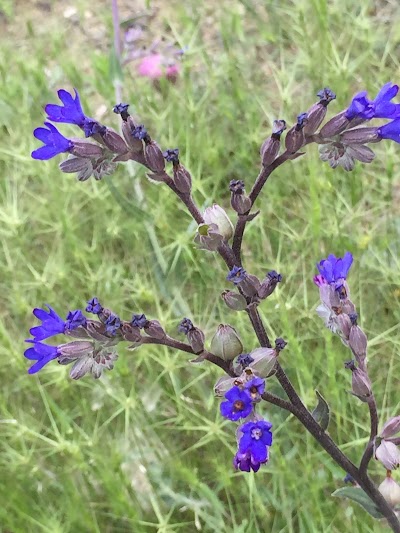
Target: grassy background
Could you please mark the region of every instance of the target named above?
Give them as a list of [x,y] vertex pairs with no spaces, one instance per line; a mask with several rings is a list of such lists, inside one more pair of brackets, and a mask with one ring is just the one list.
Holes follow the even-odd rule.
[[[231,313],[217,296],[226,285],[226,271],[219,258],[193,248],[194,224],[165,188],[147,182],[142,169],[121,165],[109,181],[80,183],[58,171],[56,160],[42,163],[31,160],[30,153],[37,145],[30,132],[44,120],[42,105],[54,101],[57,88],[79,88],[87,113],[117,127],[109,58],[113,38],[110,8],[105,1],[33,2],[1,0],[0,95],[0,295],[1,392],[0,397],[0,532],[215,532],[380,532],[385,528],[356,507],[330,497],[345,475],[289,415],[265,404],[262,412],[275,425],[270,464],[256,475],[235,474],[230,466],[235,447],[234,424],[223,420],[211,389],[220,373],[207,365],[189,366],[186,355],[149,345],[131,353],[122,348],[116,369],[97,382],[88,377],[73,383],[67,376],[68,369],[52,364],[36,376],[27,376],[28,363],[22,356],[28,329],[33,324],[31,309],[47,301],[61,313],[83,306],[93,294],[125,318],[138,311],[160,320],[172,335],[182,316],[189,316],[211,337],[219,322],[235,325],[249,351],[257,345],[244,313]],[[338,94],[328,111],[330,115],[344,108],[354,93],[365,88],[373,95],[386,80],[399,81],[400,11],[396,1],[311,0],[194,2],[147,3],[154,16],[149,26],[149,40],[162,35],[188,47],[181,78],[175,86],[164,84],[157,90],[130,67],[125,70],[123,93],[163,148],[180,146],[183,163],[193,172],[195,200],[203,207],[215,200],[229,209],[228,182],[235,178],[244,179],[249,189],[258,171],[258,148],[275,117],[291,121],[315,101],[315,92],[327,85]],[[348,395],[349,376],[342,367],[349,354],[339,340],[324,329],[315,312],[319,294],[311,281],[317,259],[349,250],[356,256],[349,283],[369,340],[370,370],[383,420],[399,412],[399,250],[400,152],[397,144],[386,142],[375,146],[378,158],[370,165],[358,164],[351,174],[319,162],[316,147],[307,147],[307,156],[285,165],[273,175],[257,204],[262,213],[247,227],[244,251],[246,269],[259,276],[273,268],[284,274],[284,283],[260,309],[271,336],[283,336],[289,343],[281,361],[310,409],[314,404],[314,388],[324,395],[333,410],[330,433],[352,460],[359,460],[368,436],[367,407]],[[147,8],[138,2],[121,2],[122,17],[131,16]],[[371,469],[380,483],[385,472],[375,463]],[[269,390],[280,394],[277,384],[271,379]],[[72,17],[65,9],[72,6],[76,11]]]

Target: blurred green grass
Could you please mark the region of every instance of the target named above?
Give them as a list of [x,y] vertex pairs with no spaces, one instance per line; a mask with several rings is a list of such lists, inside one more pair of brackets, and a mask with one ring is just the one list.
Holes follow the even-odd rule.
[[[67,369],[53,364],[36,376],[28,376],[23,342],[32,323],[31,307],[47,302],[59,311],[82,307],[93,294],[125,317],[138,310],[159,319],[173,335],[182,316],[189,316],[211,336],[220,322],[235,325],[249,351],[257,345],[244,313],[231,314],[217,295],[226,287],[224,266],[216,257],[193,248],[194,225],[185,211],[163,187],[148,183],[141,168],[121,166],[109,180],[80,183],[58,171],[56,160],[40,164],[29,157],[36,144],[31,132],[43,121],[42,105],[54,101],[57,88],[77,86],[89,114],[99,114],[104,122],[116,126],[114,91],[109,72],[109,48],[112,42],[111,12],[106,2],[98,2],[94,11],[86,0],[74,1],[79,24],[67,20],[58,2],[27,4],[1,1],[3,11],[0,56],[0,136],[1,201],[0,214],[1,365],[0,424],[1,497],[0,528],[1,532],[152,532],[234,531],[238,533],[379,532],[385,528],[355,507],[330,497],[345,475],[291,417],[271,406],[262,410],[273,423],[275,438],[268,467],[256,475],[234,474],[230,461],[235,448],[234,425],[221,419],[212,388],[219,371],[206,365],[189,366],[186,355],[150,345],[131,352],[121,349],[117,368],[97,382],[88,377],[75,383],[67,378]],[[122,93],[163,148],[180,146],[182,160],[194,175],[194,199],[203,207],[216,200],[229,209],[228,181],[243,178],[249,190],[258,169],[258,148],[276,116],[290,121],[315,101],[315,92],[327,85],[338,94],[328,113],[341,111],[354,93],[365,88],[374,94],[385,81],[399,81],[400,9],[396,2],[334,0],[200,3],[190,2],[150,5],[157,13],[148,31],[174,36],[182,46],[189,45],[180,81],[174,86],[163,83],[159,91],[127,69]],[[355,263],[350,280],[352,294],[370,341],[370,369],[382,418],[399,413],[399,246],[400,152],[397,144],[376,144],[376,160],[349,173],[322,164],[313,145],[302,159],[284,165],[270,179],[258,203],[261,213],[246,229],[244,254],[247,270],[260,276],[273,267],[284,275],[284,283],[260,309],[271,336],[283,336],[289,343],[281,361],[310,409],[315,402],[315,388],[329,401],[333,414],[329,432],[351,459],[358,461],[369,434],[367,408],[347,395],[349,384],[342,362],[349,356],[339,339],[324,330],[314,311],[319,297],[311,281],[316,261],[331,252],[353,251]],[[377,481],[384,476],[381,467],[372,465]],[[280,392],[273,379],[268,389]]]

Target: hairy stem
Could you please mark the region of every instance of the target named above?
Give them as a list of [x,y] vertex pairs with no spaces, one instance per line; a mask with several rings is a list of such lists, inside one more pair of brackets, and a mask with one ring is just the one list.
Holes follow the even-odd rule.
[[368,404],[370,416],[370,437],[367,445],[361,460],[359,468],[361,474],[366,474],[369,463],[373,456],[374,442],[378,432],[378,418],[377,407],[375,399],[372,394],[368,399]]

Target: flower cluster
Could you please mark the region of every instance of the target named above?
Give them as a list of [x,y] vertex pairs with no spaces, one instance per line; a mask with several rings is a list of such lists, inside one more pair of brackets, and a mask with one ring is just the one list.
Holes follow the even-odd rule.
[[[319,132],[320,154],[321,159],[328,162],[333,169],[340,165],[347,171],[354,169],[355,159],[365,163],[371,163],[375,156],[374,152],[365,144],[378,142],[385,138],[400,143],[400,105],[391,101],[398,94],[399,86],[388,81],[380,90],[373,100],[368,99],[367,91],[358,92],[353,98],[348,108],[336,115],[323,126]],[[357,127],[372,119],[387,119],[391,121],[378,127]]]
[[[57,92],[62,105],[48,104],[44,107],[48,117],[45,126],[34,130],[34,136],[45,145],[31,152],[32,158],[40,160],[48,160],[61,153],[69,154],[68,158],[59,165],[63,173],[76,173],[78,181],[85,181],[92,175],[97,180],[113,173],[118,163],[122,161],[133,160],[143,165],[152,172],[148,178],[158,181],[163,181],[168,176],[164,173],[165,163],[163,154],[156,142],[152,140],[145,127],[140,124],[136,124],[128,112],[129,104],[119,103],[113,109],[115,113],[121,115],[123,138],[114,130],[104,125],[85,114],[82,108],[79,94],[75,89],[75,96],[63,89]],[[64,137],[51,122],[73,124],[79,127],[84,133],[85,139]],[[180,175],[185,174],[185,184],[187,188],[188,173],[180,166]]]
[[[35,362],[28,371],[31,375],[37,372],[54,359],[64,365],[73,363],[70,373],[71,378],[78,379],[90,372],[96,379],[100,377],[104,369],[111,370],[118,357],[116,349],[119,342],[126,341],[133,343],[130,347],[136,347],[142,343],[141,328],[148,335],[161,340],[166,334],[157,320],[147,320],[145,315],[133,315],[131,322],[124,321],[109,309],[103,307],[95,296],[87,302],[86,313],[97,315],[97,320],[86,317],[81,310],[69,311],[64,321],[53,308],[47,305],[47,309],[34,308],[33,312],[34,316],[41,321],[41,324],[30,329],[31,338],[25,341],[33,345],[27,349],[24,354],[27,359]],[[76,340],[56,345],[44,344],[43,341],[62,334]]]
[[251,372],[248,373],[244,372],[242,376],[234,380],[234,386],[227,391],[224,396],[226,400],[220,404],[221,415],[235,422],[248,417],[252,418],[237,429],[238,442],[238,450],[233,460],[234,467],[243,471],[258,471],[261,465],[266,463],[269,458],[269,447],[272,443],[271,423],[256,416],[254,411],[255,403],[259,402],[265,390],[265,380],[255,375]]
[[314,277],[314,282],[319,288],[321,303],[316,309],[317,313],[324,321],[327,328],[339,335],[343,343],[349,347],[355,359],[345,363],[344,367],[352,371],[352,393],[363,401],[367,401],[371,394],[371,383],[367,371],[367,337],[357,323],[358,317],[354,303],[350,299],[350,293],[347,281],[347,276],[353,262],[353,257],[350,252],[346,252],[343,258],[331,254],[316,265],[320,274]]

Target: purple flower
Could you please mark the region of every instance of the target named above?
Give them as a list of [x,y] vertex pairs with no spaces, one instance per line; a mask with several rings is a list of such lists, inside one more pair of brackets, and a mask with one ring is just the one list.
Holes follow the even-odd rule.
[[277,282],[277,283],[282,281],[282,275],[278,273],[274,270],[272,270],[267,273],[268,278],[272,281]]
[[140,329],[144,328],[148,323],[148,321],[145,315],[143,314],[133,314],[131,322],[132,326],[137,327]]
[[246,272],[243,267],[234,266],[227,276],[226,278],[227,280],[232,282],[236,285],[244,281],[246,277]]
[[113,107],[113,112],[117,114],[120,114],[122,119],[125,121],[126,121],[129,116],[128,110],[129,106],[129,104],[125,103],[119,103]]
[[245,383],[245,390],[249,394],[253,401],[258,400],[259,400],[262,394],[264,393],[265,389],[265,380],[259,377],[256,377],[251,380]]
[[44,122],[48,129],[43,127],[37,128],[33,131],[35,138],[36,138],[44,143],[45,145],[33,151],[31,155],[33,159],[43,160],[47,160],[61,153],[69,151],[73,148],[73,142],[65,137],[49,122]]
[[85,135],[86,138],[97,134],[101,134],[102,135],[106,132],[107,128],[101,124],[99,122],[92,119],[87,119],[83,125],[83,128]]
[[144,140],[148,138],[148,134],[143,124],[135,127],[132,131],[132,136],[135,138],[142,140]]
[[391,101],[397,94],[399,90],[399,86],[392,83],[393,82],[387,82],[380,90],[374,100],[370,101],[367,97],[367,91],[362,91],[354,96],[350,105],[345,114],[346,118],[349,120],[356,118],[360,118],[364,120],[369,120],[373,118],[395,118],[400,115],[400,105],[392,103]]
[[33,337],[33,342],[44,340],[55,335],[60,334],[65,332],[66,322],[55,312],[53,308],[46,304],[49,311],[47,311],[44,309],[37,308],[33,309],[33,313],[35,317],[42,321],[42,324],[40,326],[36,326],[30,329],[30,333]]
[[368,91],[363,91],[358,93],[354,96],[350,105],[346,111],[345,115],[348,120],[351,120],[357,117],[363,118],[367,121],[373,117],[373,111],[371,107],[371,103],[366,96]]
[[334,283],[337,287],[341,286],[346,278],[351,266],[353,261],[353,257],[350,252],[346,252],[343,258],[338,258],[334,255],[330,254],[327,259],[322,260],[316,265],[321,275],[326,281],[328,283]]
[[119,317],[115,314],[112,313],[106,320],[105,323],[106,328],[106,332],[108,335],[115,336],[117,332],[117,331],[121,326],[121,321]]
[[250,454],[253,462],[263,463],[268,460],[268,448],[272,443],[272,434],[271,432],[272,424],[264,419],[256,422],[248,422],[239,428],[239,431],[243,433],[242,437],[240,439],[238,452],[241,454]]
[[252,356],[248,353],[243,353],[245,354],[240,354],[237,359],[237,363],[240,364],[243,369],[248,367],[254,360]]
[[66,329],[71,330],[73,330],[81,326],[85,326],[87,321],[86,317],[83,314],[81,310],[77,310],[73,311],[70,311],[67,316],[65,326],[66,324]]
[[46,364],[55,359],[60,355],[59,348],[58,346],[51,346],[44,344],[40,342],[36,342],[32,340],[25,341],[33,344],[33,347],[28,348],[24,353],[25,357],[30,360],[34,360],[38,361],[29,368],[28,373],[33,374],[37,372],[43,368]]
[[251,468],[255,473],[260,469],[261,463],[255,460],[251,453],[247,452],[248,453],[243,453],[237,452],[233,460],[233,465],[236,470],[240,469],[242,471],[250,472]]
[[190,319],[186,318],[184,318],[181,322],[178,327],[178,331],[187,335],[191,330],[195,329]]
[[400,118],[384,125],[377,129],[378,136],[382,139],[389,139],[394,141],[400,144]]
[[53,122],[60,123],[68,123],[75,124],[83,128],[87,118],[83,112],[81,105],[78,91],[74,88],[75,94],[75,99],[68,91],[61,89],[57,93],[63,105],[62,106],[53,104],[49,104],[45,106],[45,110],[48,116],[47,119]]
[[221,413],[224,417],[234,421],[247,417],[251,412],[253,408],[252,401],[250,395],[246,391],[242,391],[238,386],[234,386],[225,393],[225,397],[227,401],[221,403],[220,408]]
[[177,148],[175,149],[167,149],[167,150],[163,152],[163,156],[166,160],[167,162],[171,162],[175,164],[179,164],[179,149]]
[[92,299],[87,302],[86,312],[92,313],[94,314],[98,314],[102,312],[103,308],[100,303],[97,297],[93,297]]

